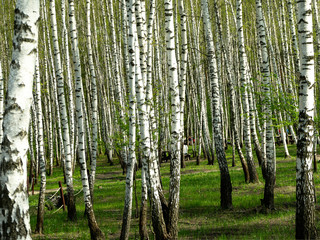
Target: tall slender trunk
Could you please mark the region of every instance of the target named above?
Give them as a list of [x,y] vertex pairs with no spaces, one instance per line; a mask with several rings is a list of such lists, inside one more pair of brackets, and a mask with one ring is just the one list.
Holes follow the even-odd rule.
[[299,99],[299,114],[298,137],[297,152],[296,175],[296,239],[316,239],[317,237],[315,222],[315,189],[314,185],[312,164],[313,156],[314,118],[314,85],[315,81],[314,62],[312,11],[311,0],[306,0],[304,1],[297,1],[298,17],[298,30],[300,42],[300,76]]
[[56,20],[55,9],[55,0],[50,0],[50,7],[51,23],[52,33],[54,52],[54,56],[55,72],[57,80],[58,99],[62,129],[63,140],[65,161],[65,172],[67,188],[68,196],[68,204],[67,202],[68,210],[68,220],[74,221],[77,219],[74,193],[72,171],[72,160],[71,143],[69,130],[68,119],[65,97],[64,84],[64,78],[62,70],[60,51],[58,40],[57,24]]
[[245,46],[244,39],[243,27],[242,14],[242,0],[237,0],[237,25],[238,33],[239,55],[240,73],[241,89],[242,95],[243,117],[243,121],[244,137],[246,152],[246,157],[249,169],[250,177],[250,182],[256,183],[260,181],[259,180],[255,165],[253,158],[251,142],[250,123],[249,111],[248,82],[248,72],[249,68],[248,64],[247,57],[244,46]]
[[175,33],[174,29],[173,8],[173,0],[165,0],[164,4],[165,8],[166,38],[165,36],[166,42],[167,53],[168,71],[169,69],[168,77],[170,85],[171,103],[171,109],[172,113],[171,118],[171,145],[170,177],[169,200],[169,217],[167,229],[172,239],[178,239],[178,222],[179,212],[180,190],[180,167],[181,159],[180,161],[181,153],[180,155],[181,147],[181,133],[180,110],[180,99],[179,90],[178,73],[176,56],[175,45]]
[[203,13],[203,18],[205,33],[207,44],[207,48],[209,64],[209,75],[211,86],[211,90],[212,98],[214,109],[213,127],[216,152],[220,170],[220,176],[221,180],[220,185],[220,193],[221,207],[224,209],[228,209],[232,207],[232,186],[226,158],[223,139],[223,135],[221,125],[220,99],[220,94],[217,70],[216,58],[213,39],[212,34],[210,16],[209,18],[208,4],[207,0],[202,0],[201,5]]
[[91,93],[92,99],[91,103],[92,109],[92,144],[91,167],[89,183],[90,187],[91,195],[92,200],[93,200],[93,196],[95,179],[96,168],[97,156],[97,151],[98,143],[97,145],[98,137],[98,121],[97,107],[98,103],[97,96],[97,90],[96,75],[95,68],[93,60],[93,55],[91,39],[91,29],[90,18],[91,0],[87,0],[86,2],[87,24],[87,42],[88,56],[90,72],[91,80]]
[[74,0],[69,0],[69,14],[70,28],[70,32],[72,43],[73,61],[75,69],[76,85],[76,103],[78,127],[78,149],[80,168],[83,190],[85,206],[86,214],[91,235],[91,239],[105,239],[104,233],[100,229],[96,221],[91,200],[87,170],[85,151],[84,127],[83,110],[83,98],[82,91],[83,93],[81,70],[81,66],[79,52],[78,44],[76,23],[74,5]]
[[[245,178],[245,182],[249,183],[250,182],[250,178],[248,166],[247,162],[242,152],[239,139],[239,134],[238,130],[236,126],[237,118],[237,114],[235,108],[236,100],[235,102],[235,97],[234,82],[233,78],[231,74],[231,68],[228,63],[229,62],[226,51],[226,48],[223,42],[222,37],[222,33],[221,22],[219,17],[216,13],[216,18],[218,31],[219,41],[222,43],[221,46],[222,53],[223,59],[226,63],[227,83],[229,89],[230,95],[230,114],[231,130],[233,133],[233,139],[234,143],[233,148],[236,147],[240,160],[244,173]],[[214,4],[215,10],[217,13],[217,2],[215,0]],[[229,55],[231,55],[230,52]]]
[[43,220],[44,222],[44,214],[45,208],[44,203],[45,203],[46,181],[46,166],[44,152],[43,129],[42,113],[41,92],[40,74],[39,69],[39,58],[38,56],[36,63],[35,78],[36,88],[34,102],[35,100],[35,104],[37,116],[38,140],[37,138],[39,150],[38,151],[39,155],[38,158],[40,169],[40,176],[41,176],[39,196],[38,207],[37,222],[36,229],[35,231],[40,234],[42,234],[44,229]]
[[135,148],[136,132],[136,108],[135,69],[135,44],[134,33],[133,31],[134,29],[132,25],[135,24],[134,18],[131,16],[133,12],[129,11],[129,27],[128,48],[129,52],[128,56],[129,64],[128,74],[129,96],[129,156],[127,164],[126,180],[125,201],[123,216],[122,226],[120,239],[124,240],[129,238],[130,225],[131,221],[132,209],[132,199],[134,175],[134,169],[136,162]]
[[270,79],[269,58],[267,48],[266,35],[265,24],[262,11],[261,0],[256,0],[256,11],[258,26],[259,34],[259,38],[262,56],[262,64],[261,71],[263,79],[264,91],[264,116],[266,123],[266,167],[264,197],[263,204],[266,208],[270,209],[274,209],[274,192],[276,169],[275,161],[276,159],[275,152],[273,131],[272,122],[271,99],[271,84]]
[[[179,10],[181,27],[181,48],[180,69],[180,79],[179,83],[180,105],[180,114],[181,136],[181,146],[184,146],[183,142],[184,140],[184,114],[185,102],[186,88],[187,66],[188,51],[187,40],[187,35],[186,16],[185,7],[183,2],[184,1],[180,0],[178,2],[179,6]],[[185,167],[184,158],[184,154],[182,150],[181,165],[181,167]]]
[[75,119],[75,115],[74,110],[75,106],[74,101],[74,92],[72,82],[69,51],[69,36],[66,24],[66,7],[65,0],[61,0],[61,8],[62,30],[62,40],[63,44],[62,44],[64,51],[64,62],[65,70],[67,73],[66,75],[67,79],[68,93],[69,109],[68,107],[69,113],[69,121],[70,121],[69,125],[70,143],[70,147],[71,159],[72,165],[74,165],[75,159],[75,153],[76,149],[75,144],[76,146],[75,139],[75,130],[76,126]]

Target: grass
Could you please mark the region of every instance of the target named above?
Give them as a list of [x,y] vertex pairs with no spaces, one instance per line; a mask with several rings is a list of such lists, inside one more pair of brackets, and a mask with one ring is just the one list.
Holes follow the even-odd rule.
[[[207,161],[203,160],[198,167],[195,160],[186,161],[187,168],[181,170],[181,184],[179,230],[179,239],[295,239],[295,159],[296,151],[295,146],[290,145],[289,150],[292,157],[285,160],[282,147],[277,147],[277,176],[275,192],[275,204],[276,210],[266,214],[260,206],[263,195],[264,184],[260,169],[256,162],[261,183],[257,184],[245,184],[242,169],[238,158],[236,159],[237,167],[231,167],[231,147],[226,151],[233,188],[233,210],[220,210],[220,175],[217,162],[212,166],[207,165]],[[94,206],[97,222],[108,239],[119,239],[121,227],[125,188],[125,178],[118,164],[114,166],[108,166],[105,156],[100,156],[98,163],[94,199]],[[33,235],[33,239],[91,239],[84,212],[83,196],[81,192],[77,197],[77,211],[78,221],[75,223],[67,221],[67,213],[60,210],[58,212],[46,210],[44,224],[44,236]],[[55,167],[53,177],[47,177],[47,189],[58,189],[58,181],[63,181],[61,169]],[[29,196],[30,205],[31,225],[35,230],[38,195]],[[169,177],[169,163],[164,163],[161,168],[162,179],[165,192],[168,195]],[[138,219],[132,218],[130,239],[139,239]],[[81,189],[79,168],[75,170],[74,177],[75,194]],[[320,208],[316,206],[316,218],[317,230],[320,231]],[[137,198],[140,199],[140,170],[137,174]],[[319,193],[319,173],[315,173],[314,176],[317,193]],[[151,223],[149,219],[150,236],[152,237]],[[135,212],[135,201],[133,207],[133,217]]]

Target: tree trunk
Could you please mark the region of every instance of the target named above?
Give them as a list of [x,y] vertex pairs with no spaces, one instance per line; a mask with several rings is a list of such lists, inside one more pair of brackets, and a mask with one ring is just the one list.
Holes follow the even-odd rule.
[[299,110],[299,119],[298,134],[297,153],[296,176],[296,239],[317,239],[315,221],[315,191],[312,166],[312,160],[314,129],[314,85],[315,81],[314,66],[313,34],[312,11],[311,0],[306,0],[304,1],[297,1],[298,17],[298,30],[300,42],[300,65]]
[[36,93],[34,98],[37,115],[38,140],[37,138],[39,148],[38,152],[39,154],[38,159],[40,167],[40,174],[41,178],[39,196],[38,207],[37,222],[36,229],[35,231],[40,234],[43,234],[43,230],[44,226],[43,226],[45,206],[44,205],[45,201],[46,181],[46,165],[44,156],[44,152],[43,129],[42,113],[41,94],[41,85],[40,81],[39,62],[39,58],[37,58],[36,64],[35,68],[36,68],[35,72],[36,88]]
[[[134,173],[134,169],[136,162],[135,148],[136,134],[136,114],[135,79],[135,50],[134,52],[135,44],[134,35],[132,26],[129,26],[129,36],[128,40],[129,54],[128,58],[129,62],[128,76],[129,94],[129,156],[127,164],[125,200],[121,233],[120,239],[122,240],[129,239],[130,227],[132,211],[132,204]],[[134,17],[133,19],[131,15],[129,18],[129,25],[135,24]],[[133,15],[130,11],[129,14]]]
[[239,55],[240,72],[241,90],[242,94],[243,118],[243,123],[244,137],[246,152],[246,159],[248,164],[250,176],[250,182],[255,183],[259,182],[259,180],[255,165],[253,158],[251,142],[250,122],[249,113],[249,107],[248,86],[249,82],[248,81],[248,72],[249,68],[246,54],[244,46],[244,35],[243,31],[242,12],[242,0],[237,0],[237,25],[238,33]]
[[80,168],[83,190],[85,206],[86,214],[91,235],[91,239],[105,239],[104,233],[99,228],[94,215],[89,186],[85,153],[84,125],[83,113],[83,105],[84,97],[82,93],[83,92],[81,70],[81,66],[79,52],[78,44],[76,23],[74,5],[74,0],[69,0],[69,10],[70,28],[70,32],[72,43],[73,61],[75,69],[76,85],[76,103],[78,127],[78,149]]
[[37,55],[38,33],[38,22],[40,15],[40,3],[36,0],[33,1],[19,0],[16,3],[13,43],[12,60],[10,67],[10,74],[7,91],[4,117],[3,124],[3,139],[1,149],[0,174],[0,239],[31,239],[31,233],[29,211],[29,207],[26,178],[28,141],[28,133],[30,118],[30,109],[32,101],[32,86]]
[[[72,171],[72,156],[70,135],[68,121],[67,111],[65,98],[64,83],[64,79],[63,75],[60,55],[60,51],[58,41],[58,35],[55,8],[55,0],[50,0],[50,9],[51,21],[52,35],[54,46],[54,54],[55,72],[57,80],[58,100],[60,111],[61,118],[62,122],[62,130],[64,150],[65,162],[65,177],[67,186],[68,198],[67,207],[68,205],[68,219],[72,221],[76,221],[77,217],[76,213],[76,209],[74,193]],[[72,116],[69,117],[72,118]]]
[[212,98],[214,109],[213,127],[214,131],[214,139],[217,157],[218,162],[219,164],[221,181],[220,184],[220,193],[221,207],[224,209],[228,209],[232,207],[232,186],[225,154],[222,129],[221,126],[220,97],[220,93],[217,72],[217,68],[215,52],[212,34],[210,17],[208,9],[208,4],[207,0],[202,0],[201,3],[203,14],[203,19],[207,43],[207,47],[209,64],[209,75],[211,86],[211,90]]

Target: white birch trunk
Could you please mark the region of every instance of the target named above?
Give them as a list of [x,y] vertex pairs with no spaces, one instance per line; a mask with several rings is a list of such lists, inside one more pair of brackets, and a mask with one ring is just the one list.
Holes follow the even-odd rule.
[[[68,209],[68,216],[69,220],[76,221],[76,211],[74,195],[72,171],[72,160],[71,143],[69,130],[68,119],[65,97],[64,84],[64,78],[62,70],[60,51],[58,40],[58,36],[56,16],[55,11],[55,0],[50,0],[50,8],[51,22],[52,34],[54,53],[54,57],[55,73],[57,81],[58,100],[60,117],[61,121],[62,129],[62,135],[64,148],[65,166],[65,172],[67,188],[69,200]],[[72,118],[70,115],[70,119]]]
[[35,69],[35,64],[37,55],[38,33],[38,28],[37,23],[40,16],[40,4],[38,0],[29,1],[23,0],[16,1],[15,18],[15,30],[13,38],[13,42],[12,61],[10,67],[10,77],[8,83],[8,89],[6,97],[5,111],[3,123],[3,139],[1,148],[0,175],[0,215],[0,239],[31,239],[31,233],[29,211],[29,205],[27,191],[27,166],[28,134],[30,118],[30,109],[32,101],[32,90],[33,76]]
[[91,238],[105,239],[104,234],[100,229],[96,221],[91,200],[87,170],[85,151],[84,127],[83,108],[83,97],[82,92],[83,92],[81,72],[81,67],[78,43],[76,23],[74,5],[74,0],[69,0],[69,8],[70,30],[70,34],[72,42],[73,63],[74,63],[76,82],[76,111],[78,126],[78,149],[80,168],[84,198],[86,213],[88,219],[88,223],[90,230]]
[[41,92],[40,74],[39,69],[39,57],[37,57],[35,69],[35,83],[36,87],[35,96],[34,98],[37,117],[38,140],[38,145],[39,149],[38,150],[38,159],[40,168],[40,178],[41,176],[40,186],[38,206],[37,223],[35,231],[40,234],[42,234],[44,229],[43,223],[44,221],[44,213],[45,209],[44,202],[45,204],[46,181],[46,165],[44,156],[44,152],[43,129],[42,113]]
[[92,108],[92,146],[91,165],[90,180],[91,196],[93,199],[93,194],[95,178],[96,167],[97,155],[97,149],[98,143],[97,145],[98,137],[98,131],[97,133],[98,124],[97,120],[98,116],[97,110],[98,106],[97,93],[97,88],[96,77],[95,68],[93,60],[93,55],[91,39],[91,35],[90,12],[90,8],[91,2],[92,1],[88,0],[86,1],[87,13],[87,40],[88,58],[90,71],[91,81],[91,90],[92,100],[91,104]]
[[134,169],[136,162],[135,148],[136,132],[136,105],[135,72],[135,58],[134,31],[133,33],[134,27],[131,25],[135,24],[134,18],[131,11],[127,11],[129,12],[129,27],[128,48],[129,52],[128,56],[129,64],[128,74],[129,94],[129,156],[127,165],[125,198],[125,202],[123,216],[122,226],[120,239],[124,240],[129,238],[130,225],[131,221],[132,209],[132,201],[133,185]]
[[69,119],[70,123],[69,125],[70,143],[70,147],[71,159],[72,165],[74,165],[75,159],[76,144],[75,137],[75,129],[76,125],[75,120],[75,115],[74,111],[75,107],[74,100],[74,92],[72,82],[71,69],[70,65],[69,44],[69,35],[66,24],[66,7],[65,0],[61,0],[61,8],[62,30],[62,40],[63,44],[62,45],[64,48],[64,61],[65,69],[67,73],[66,75],[67,77],[67,82],[69,97],[68,99],[69,103]]
[[250,182],[256,183],[259,182],[258,177],[253,158],[251,142],[250,122],[249,111],[249,105],[248,88],[249,84],[248,79],[248,71],[249,67],[248,65],[247,56],[245,50],[242,15],[242,4],[243,4],[242,0],[237,0],[237,20],[238,38],[239,56],[240,72],[241,90],[242,94],[243,118],[243,135],[245,143],[246,153],[246,159],[248,164],[250,176]]
[[166,51],[168,66],[168,77],[170,85],[171,103],[171,110],[172,114],[171,119],[171,145],[170,177],[169,200],[169,216],[167,229],[172,239],[178,239],[178,223],[179,211],[180,189],[180,163],[181,153],[180,155],[181,147],[181,131],[180,112],[181,108],[179,90],[178,73],[176,56],[175,43],[175,33],[174,29],[173,8],[173,0],[165,0],[164,4],[165,8],[166,37],[165,38],[166,42],[166,46],[167,52]]
[[314,59],[313,36],[312,11],[311,0],[307,0],[303,1],[297,1],[298,17],[298,26],[300,53],[300,69],[299,102],[299,116],[298,135],[297,152],[296,175],[296,239],[317,239],[315,221],[315,189],[314,185],[312,163],[313,157],[314,117],[314,86],[315,82]]
[[208,7],[208,0],[202,0],[201,4],[203,15],[203,20],[207,45],[208,58],[209,62],[209,75],[211,86],[211,92],[212,96],[214,117],[213,120],[213,127],[216,152],[220,170],[221,181],[220,184],[220,191],[221,207],[224,209],[228,209],[232,207],[232,186],[225,154],[223,139],[223,134],[221,126],[222,120],[221,122],[220,99],[220,92],[218,79],[216,57],[215,52],[215,48],[212,35],[211,24]]
[[275,181],[276,167],[275,162],[276,158],[274,149],[274,139],[272,123],[271,98],[271,83],[270,79],[269,58],[267,48],[266,35],[265,24],[263,16],[262,8],[260,0],[256,0],[256,12],[258,25],[259,35],[259,40],[261,49],[262,57],[262,66],[261,71],[263,79],[264,91],[264,104],[265,106],[264,111],[264,115],[266,122],[266,180],[265,187],[263,204],[266,208],[270,209],[274,209],[274,191]]
[[[223,59],[226,63],[226,67],[225,68],[227,76],[227,82],[230,94],[229,96],[230,100],[230,112],[231,130],[233,134],[233,140],[237,149],[238,155],[239,155],[241,164],[244,172],[245,180],[248,183],[250,180],[249,169],[241,148],[240,145],[238,129],[236,126],[237,119],[237,115],[235,107],[236,104],[235,97],[234,82],[233,77],[231,73],[231,67],[228,63],[229,59],[232,59],[231,58],[231,53],[229,53],[229,58],[227,56],[226,49],[227,49],[224,44],[222,38],[222,31],[221,22],[218,16],[216,16],[219,40],[217,40],[222,42],[221,47]],[[215,10],[217,13],[217,3],[215,0],[214,3]]]

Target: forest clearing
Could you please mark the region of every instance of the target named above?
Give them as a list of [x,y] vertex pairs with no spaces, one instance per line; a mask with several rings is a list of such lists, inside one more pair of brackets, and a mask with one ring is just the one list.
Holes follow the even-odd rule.
[[[294,145],[289,145],[290,158],[284,158],[284,152],[282,147],[277,147],[277,183],[275,187],[275,210],[271,212],[265,211],[261,206],[261,198],[263,198],[263,182],[255,184],[244,184],[241,166],[238,158],[236,158],[236,167],[231,167],[232,153],[231,148],[226,152],[233,186],[233,208],[229,210],[221,210],[219,203],[219,186],[220,178],[217,163],[213,165],[207,165],[207,159],[202,159],[200,165],[196,165],[196,159],[186,162],[186,167],[181,172],[181,196],[179,222],[179,239],[294,239],[295,205],[295,161],[296,149]],[[107,166],[105,156],[101,156],[98,160],[96,189],[94,207],[97,219],[107,239],[119,239],[121,227],[125,184],[125,176],[121,171],[118,163],[113,166]],[[44,236],[33,235],[33,239],[89,239],[90,235],[84,215],[83,199],[80,193],[77,198],[78,222],[74,223],[67,221],[67,214],[62,209],[55,213],[56,208],[46,212],[44,225],[45,229]],[[36,222],[38,196],[29,196],[30,202],[31,225],[34,229]],[[136,210],[134,206],[133,216],[129,239],[140,239],[138,218],[134,218]],[[56,171],[54,175],[47,179],[48,189],[57,189],[59,181],[63,181],[60,171]],[[161,168],[163,183],[166,194],[169,181],[169,163],[164,163]],[[317,171],[314,175],[317,196],[319,200],[320,176]],[[320,231],[320,207],[316,206],[317,231]],[[137,171],[137,189],[141,188],[140,171]],[[75,192],[81,189],[80,181],[75,181]],[[149,225],[150,237],[155,238]],[[74,178],[79,179],[79,175],[76,170]],[[261,169],[257,169],[261,179]],[[137,191],[139,200],[141,191]],[[48,198],[53,194],[48,194]]]
[[109,239],[175,240],[180,239],[278,238],[315,239],[319,236],[319,208],[316,201],[318,186],[317,152],[320,141],[320,17],[319,0],[88,0],[84,1],[64,0],[1,0],[0,13],[0,240],[41,238],[82,239],[102,240]]

